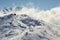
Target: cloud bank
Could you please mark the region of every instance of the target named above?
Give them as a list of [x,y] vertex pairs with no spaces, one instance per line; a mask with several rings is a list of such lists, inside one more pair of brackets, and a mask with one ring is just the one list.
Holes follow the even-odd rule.
[[[34,17],[34,18],[43,20],[47,22],[54,22],[52,23],[60,25],[59,21],[60,23],[60,6],[53,8],[49,10],[43,11],[45,10],[41,10],[37,8],[31,7],[32,8],[25,7],[21,7],[23,8],[18,11],[14,10],[16,9],[14,7],[13,10],[5,13],[9,14],[12,13],[16,13],[17,15],[20,14],[27,14],[32,16],[30,17]],[[0,16],[3,16],[7,14],[2,14],[5,12],[1,11],[0,12]],[[9,10],[9,9],[8,8],[8,10]]]
[[[59,7],[56,7],[49,10],[42,10],[34,7],[31,7],[29,8],[29,7],[25,7],[23,6],[23,7],[21,7],[20,9],[12,8],[12,10],[8,9],[8,11],[5,10],[5,12],[4,12],[2,10],[0,11],[0,17],[6,16],[5,15],[9,15],[9,14],[16,14],[16,15],[26,14],[33,18],[38,20],[42,20],[50,24],[54,25],[54,26],[60,26],[60,6]],[[40,32],[37,30],[36,33]],[[55,31],[54,27],[53,30]],[[17,30],[19,32],[19,30]],[[20,38],[20,36],[18,36]],[[48,29],[47,29],[49,31]],[[5,13],[5,14],[4,13]],[[50,26],[51,27],[51,26]],[[36,29],[35,29],[36,30]],[[27,31],[27,30],[26,30]],[[59,31],[59,30],[58,30]],[[38,31],[38,32],[37,32]],[[36,35],[35,35],[36,36]],[[16,40],[17,40],[17,39]]]

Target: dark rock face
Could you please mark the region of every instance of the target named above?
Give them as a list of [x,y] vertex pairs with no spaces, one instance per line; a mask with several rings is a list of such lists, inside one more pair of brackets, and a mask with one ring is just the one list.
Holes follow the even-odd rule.
[[[34,40],[37,40],[37,39],[40,40],[42,38],[42,39],[48,39],[44,37],[39,36],[35,35],[35,33],[33,34],[33,37],[32,34],[29,33],[30,31],[32,33],[34,32],[34,29],[33,28],[37,27],[37,26],[41,26],[42,23],[38,20],[32,18],[33,18],[25,14],[19,15],[18,17],[16,14],[11,14],[3,17],[0,17],[0,34],[3,34],[0,36],[1,37],[3,38],[3,37],[6,37],[6,38],[13,38],[15,36],[18,35],[19,37],[18,38],[19,38],[19,40],[20,40],[20,37],[22,35],[22,37],[21,38],[23,38],[23,40],[33,40],[34,39]],[[34,27],[32,28],[32,27]],[[27,30],[29,30],[27,31]],[[2,37],[2,36],[4,36]],[[36,38],[36,37],[38,37]],[[11,20],[12,19],[12,20]],[[2,25],[1,25],[2,24]],[[12,31],[12,32],[11,32]],[[23,35],[22,34],[23,34]],[[1,38],[0,39],[1,39]],[[18,39],[17,39],[18,40]]]
[[[15,26],[12,22],[14,22],[14,16],[16,16],[16,14],[11,14],[6,16],[8,16],[0,17],[0,23],[2,23],[3,22],[4,25],[4,22],[5,22],[10,25],[6,25],[2,27],[3,30],[4,28],[11,28],[11,27],[13,28],[18,26],[20,27],[26,29],[26,27],[23,25],[21,23],[17,24],[17,26]],[[28,26],[41,26],[41,22],[37,20],[33,19],[27,15],[25,14],[19,15],[22,16],[22,19],[17,19]],[[17,16],[16,18],[18,18]],[[26,18],[23,18],[26,17]],[[13,19],[11,20],[11,19]],[[8,20],[10,20],[8,21]],[[1,28],[0,29],[1,30]],[[12,21],[13,20],[13,21]]]
[[7,20],[11,18],[17,14],[9,14],[11,15],[7,15],[3,17],[0,17],[1,20]]
[[35,20],[30,18],[27,18],[20,20],[27,25],[30,26],[37,26],[41,25],[39,21],[37,20]]

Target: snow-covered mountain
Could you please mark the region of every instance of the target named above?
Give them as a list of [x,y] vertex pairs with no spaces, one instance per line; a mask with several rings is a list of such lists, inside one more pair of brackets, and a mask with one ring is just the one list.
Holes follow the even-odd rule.
[[[44,18],[42,19],[43,16],[44,16],[43,11],[42,14],[38,14],[38,13],[37,14],[34,14],[34,11],[35,13],[37,12],[33,9],[30,10],[30,9],[27,10],[27,8],[24,8],[24,9],[20,7],[17,7],[18,8],[12,9],[11,7],[10,9],[5,9],[5,10],[1,11],[1,13],[3,13],[4,14],[4,16],[0,17],[0,40],[60,40],[60,26],[59,25],[53,24],[52,22],[46,21]],[[42,17],[39,17],[40,15],[42,15]],[[31,12],[31,10],[32,10],[33,12]],[[26,9],[27,11],[25,11]],[[24,10],[22,11],[22,10]],[[11,9],[11,10],[10,10]],[[29,11],[28,11],[29,10]],[[24,11],[24,12],[23,11]],[[30,11],[30,12],[29,12]],[[33,13],[33,14],[32,13]],[[38,14],[38,15],[37,14]],[[42,14],[43,14],[43,15]],[[37,17],[37,18],[36,17]],[[49,18],[48,18],[49,19]]]

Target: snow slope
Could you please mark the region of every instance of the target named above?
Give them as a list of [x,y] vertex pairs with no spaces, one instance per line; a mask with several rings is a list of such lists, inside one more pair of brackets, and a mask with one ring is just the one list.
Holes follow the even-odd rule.
[[[9,9],[5,9],[4,11],[0,11],[0,40],[60,40],[60,16],[59,16],[60,14],[59,9],[60,11],[60,7],[53,8],[50,10],[45,10],[47,11],[41,10],[39,10],[34,8],[30,8],[22,7],[24,8],[20,7],[16,7],[16,8],[11,9],[13,8]],[[2,14],[2,15],[1,16],[1,14]]]

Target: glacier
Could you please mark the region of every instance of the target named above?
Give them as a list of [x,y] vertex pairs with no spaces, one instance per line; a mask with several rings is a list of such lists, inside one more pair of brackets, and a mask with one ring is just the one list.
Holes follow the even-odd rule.
[[14,8],[4,9],[0,11],[0,40],[60,40],[60,7],[53,8],[49,10],[46,10],[46,11],[33,8],[19,7]]

